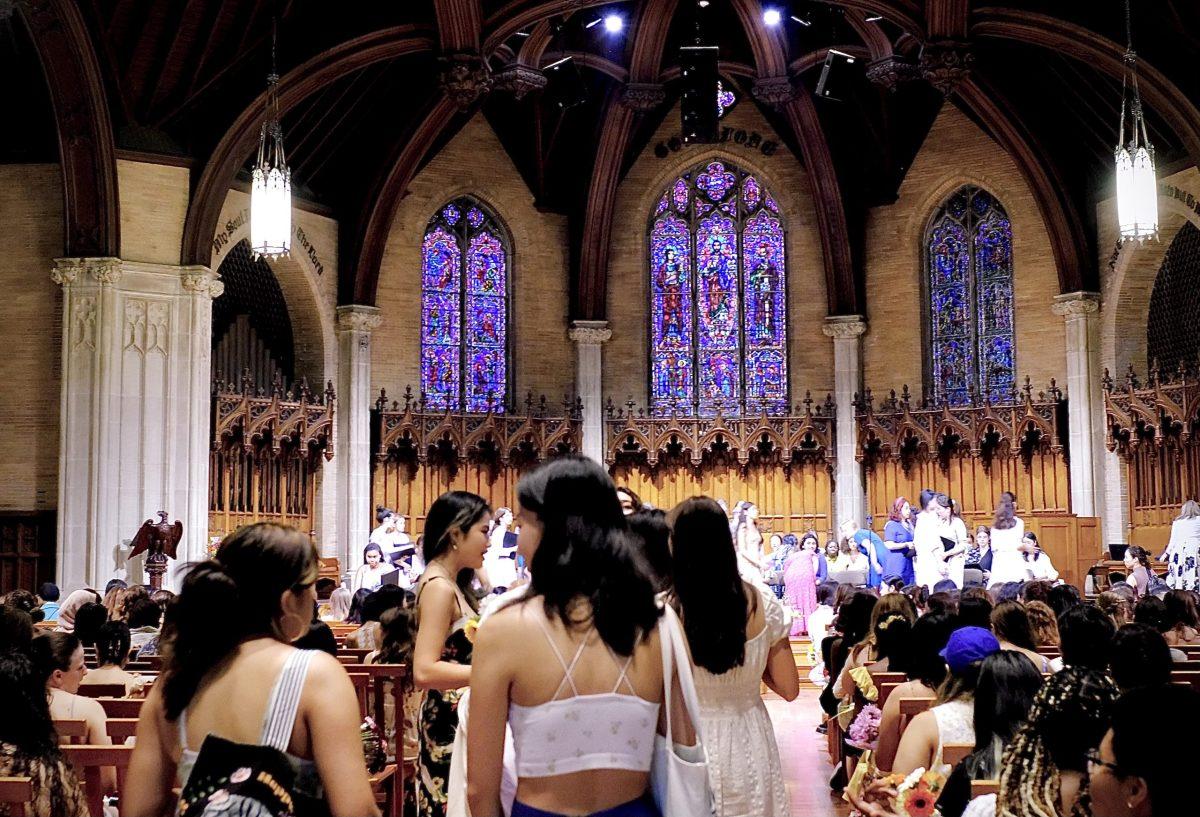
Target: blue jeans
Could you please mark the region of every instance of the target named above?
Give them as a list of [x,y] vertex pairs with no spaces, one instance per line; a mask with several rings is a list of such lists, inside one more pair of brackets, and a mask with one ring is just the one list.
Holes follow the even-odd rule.
[[[639,798],[617,806],[587,815],[587,817],[660,817],[660,813],[650,792],[646,792]],[[566,817],[566,816],[532,807],[518,802],[514,802],[510,817]]]

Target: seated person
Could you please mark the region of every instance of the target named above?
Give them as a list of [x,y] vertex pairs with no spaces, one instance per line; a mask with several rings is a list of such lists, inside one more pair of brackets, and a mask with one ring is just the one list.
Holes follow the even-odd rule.
[[1141,687],[1159,687],[1169,684],[1173,665],[1169,647],[1161,633],[1146,624],[1132,623],[1119,628],[1112,640],[1110,655],[1110,674],[1122,693]]
[[360,589],[376,590],[382,585],[384,576],[393,571],[393,567],[384,561],[382,548],[378,544],[372,543],[365,546],[363,553],[364,563],[356,571],[352,581],[351,591],[356,591]]
[[900,738],[900,700],[904,698],[934,698],[946,677],[946,664],[940,653],[946,646],[955,625],[953,616],[938,612],[925,614],[913,624],[905,670],[907,680],[895,688],[889,695],[882,708],[879,736],[875,757],[878,768],[890,769],[894,761]]
[[1031,580],[1054,582],[1059,579],[1059,573],[1053,565],[1049,556],[1041,548],[1034,533],[1027,531],[1022,542],[1030,548],[1024,555],[1026,565],[1030,572]]
[[141,696],[146,680],[125,670],[130,650],[130,632],[127,624],[118,621],[106,623],[100,627],[96,642],[97,656],[99,665],[97,669],[89,671],[79,685],[83,686],[102,684],[121,684],[125,686],[125,697]]
[[60,596],[59,588],[53,583],[47,582],[42,584],[39,590],[39,597],[41,600],[41,604],[40,608],[43,613],[43,621],[57,621],[60,608],[59,600]]
[[162,608],[147,596],[136,596],[126,607],[126,618],[131,634],[131,648],[139,650],[150,641],[158,637],[162,618]]

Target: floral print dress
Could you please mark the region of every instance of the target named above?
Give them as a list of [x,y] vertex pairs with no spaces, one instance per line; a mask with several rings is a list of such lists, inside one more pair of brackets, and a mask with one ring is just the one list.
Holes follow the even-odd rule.
[[[458,724],[457,710],[462,690],[442,690],[428,689],[421,704],[418,728],[418,771],[417,804],[419,817],[445,817],[446,813],[451,756]],[[470,617],[463,615],[453,624],[444,644],[440,660],[448,662],[467,665],[471,664],[472,644],[465,629]]]

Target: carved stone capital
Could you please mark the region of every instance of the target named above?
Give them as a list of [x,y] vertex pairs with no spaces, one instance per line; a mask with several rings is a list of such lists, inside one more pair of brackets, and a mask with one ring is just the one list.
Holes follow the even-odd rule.
[[873,83],[894,91],[900,83],[917,79],[920,75],[917,64],[906,58],[898,55],[891,55],[869,63],[866,68],[866,77]]
[[589,321],[580,320],[572,322],[568,334],[570,339],[574,342],[581,345],[601,345],[611,339],[612,332],[608,321]]
[[752,88],[752,94],[754,98],[766,105],[777,106],[783,105],[795,98],[796,90],[788,76],[778,76],[776,77],[762,77],[757,79]]
[[72,284],[79,280],[81,275],[90,277],[97,282],[103,284],[114,284],[120,280],[122,272],[120,259],[109,257],[76,257],[55,259],[51,275],[52,282],[61,285]]
[[924,43],[919,60],[920,75],[945,95],[949,96],[970,72],[974,62],[974,57],[969,44],[950,40]]
[[512,93],[518,101],[530,92],[544,89],[549,81],[542,70],[515,63],[507,66],[492,76],[492,88]]
[[219,276],[207,267],[200,266],[185,267],[181,275],[181,283],[185,291],[214,298],[222,294],[224,290],[224,284],[220,281]]
[[460,53],[443,56],[440,61],[441,65],[440,86],[450,99],[460,108],[465,109],[490,90],[492,86],[492,78],[486,64],[478,54]]
[[1053,314],[1065,317],[1083,316],[1098,313],[1101,303],[1100,293],[1081,291],[1055,296],[1052,308]]
[[337,329],[340,333],[353,331],[370,333],[379,327],[382,322],[381,310],[376,307],[361,305],[345,305],[337,307],[336,311],[337,317]]
[[653,110],[663,104],[666,99],[666,93],[663,85],[655,83],[628,83],[621,92],[621,103],[626,107],[632,110],[642,112]]
[[822,330],[823,334],[834,339],[849,339],[861,337],[867,331],[867,323],[861,315],[836,315],[826,317]]

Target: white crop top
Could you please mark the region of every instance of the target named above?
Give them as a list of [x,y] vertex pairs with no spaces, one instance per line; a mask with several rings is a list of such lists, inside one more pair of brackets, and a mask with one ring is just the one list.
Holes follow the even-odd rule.
[[[573,682],[572,673],[587,644],[586,638],[568,666],[545,624],[538,618],[552,649],[564,670],[564,676],[550,701],[532,707],[509,703],[509,724],[513,734],[518,778],[546,777],[591,770],[612,769],[646,772],[650,770],[660,705],[646,700],[636,694],[626,675],[632,656],[621,665],[609,650],[621,671],[612,692],[581,695]],[[572,697],[559,699],[565,684],[570,687]],[[630,694],[618,692],[623,682]]]

